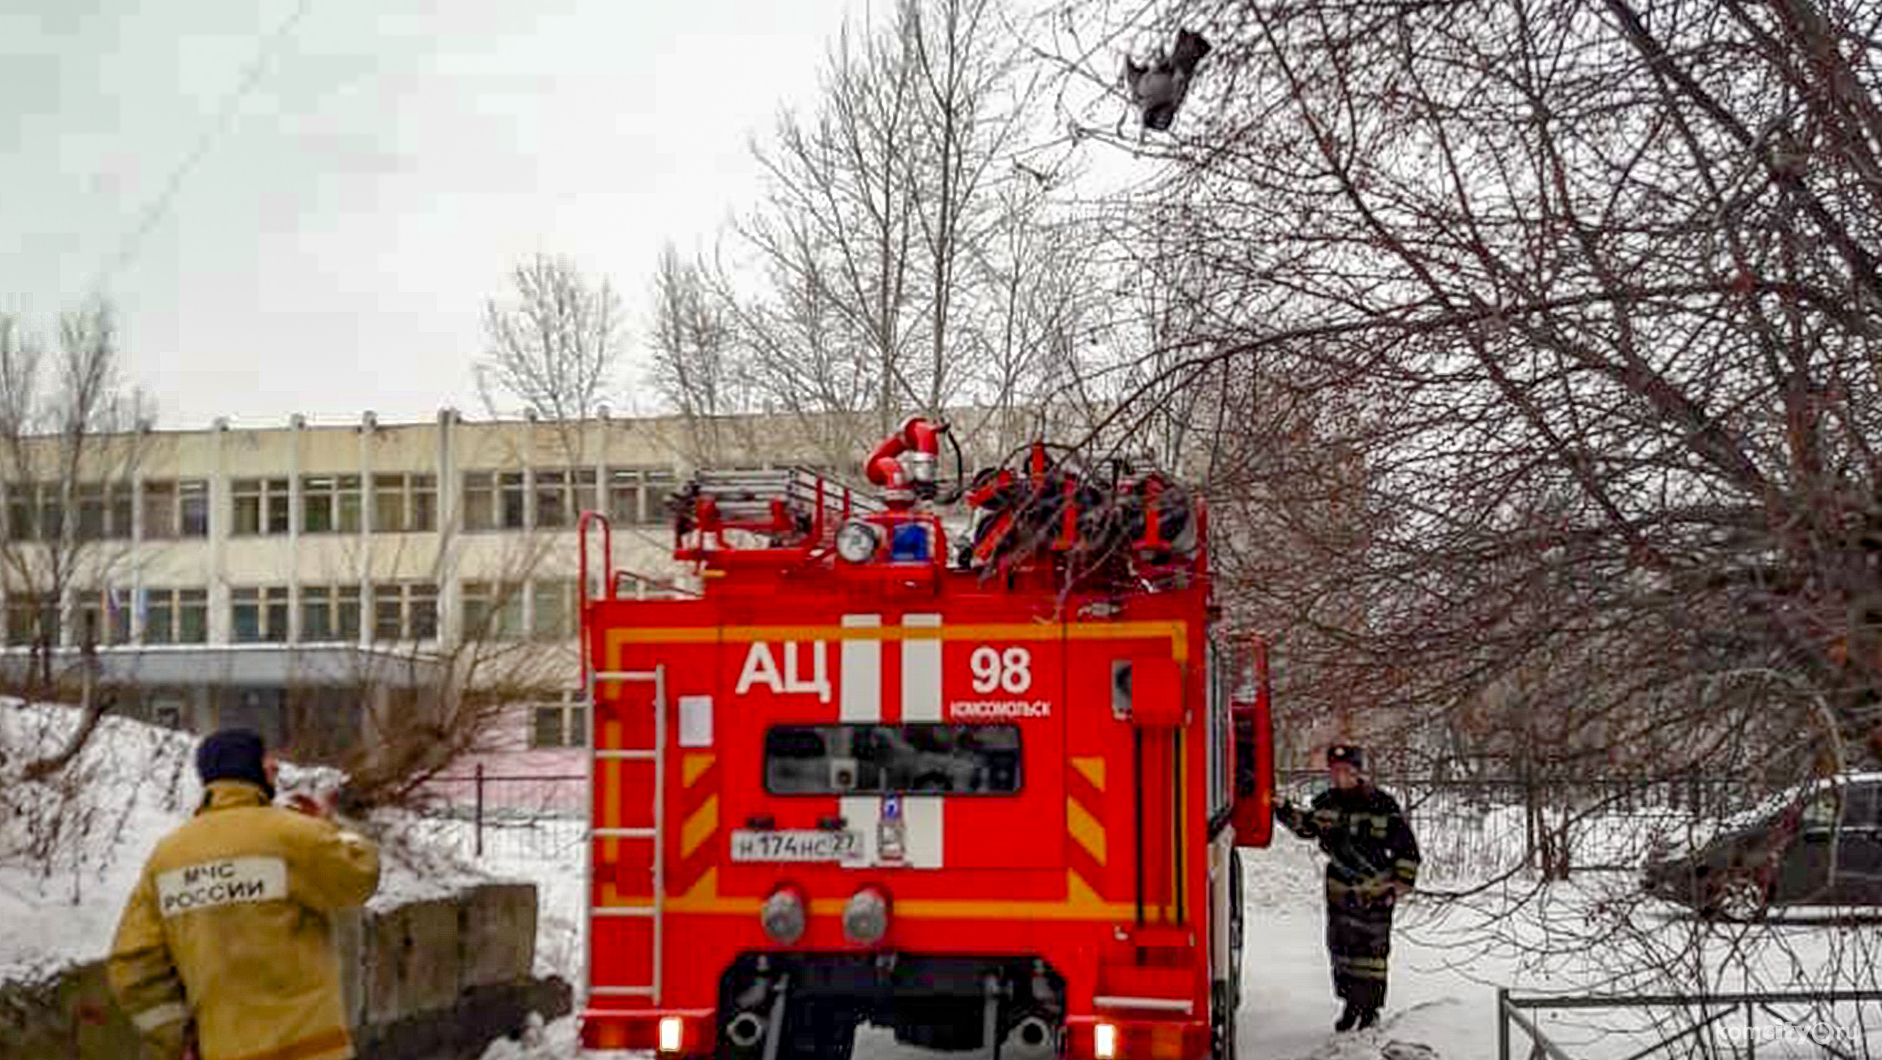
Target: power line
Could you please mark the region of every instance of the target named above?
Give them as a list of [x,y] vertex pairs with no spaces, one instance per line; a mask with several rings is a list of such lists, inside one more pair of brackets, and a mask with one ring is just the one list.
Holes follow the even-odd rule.
[[225,97],[216,115],[171,175],[160,193],[145,209],[138,222],[125,236],[100,270],[89,289],[95,295],[102,295],[107,284],[134,259],[148,236],[165,217],[186,179],[219,139],[229,131],[241,106],[257,86],[270,63],[310,9],[312,0],[297,0],[296,7],[285,21],[261,41],[233,91]]

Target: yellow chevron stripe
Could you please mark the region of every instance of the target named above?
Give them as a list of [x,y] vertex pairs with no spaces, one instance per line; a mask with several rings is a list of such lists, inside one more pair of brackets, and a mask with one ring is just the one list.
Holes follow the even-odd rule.
[[687,818],[682,827],[680,841],[680,852],[682,858],[688,857],[708,838],[718,829],[718,795],[711,796],[693,813]]
[[715,757],[712,753],[702,752],[694,752],[682,755],[681,773],[683,786],[691,787],[702,774],[713,765]]
[[1106,780],[1106,760],[1101,756],[1078,756],[1070,758],[1071,765],[1101,792],[1105,790]]
[[1106,832],[1102,825],[1074,799],[1067,797],[1067,822],[1069,834],[1102,866],[1106,861],[1107,843]]

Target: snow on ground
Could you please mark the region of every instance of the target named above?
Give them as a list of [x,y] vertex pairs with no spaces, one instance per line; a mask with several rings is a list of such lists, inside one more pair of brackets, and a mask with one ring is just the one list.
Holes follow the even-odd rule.
[[[1245,852],[1246,942],[1237,1052],[1250,1060],[1482,1060],[1497,1056],[1496,999],[1499,985],[1530,993],[1606,993],[1654,988],[1650,978],[1617,976],[1624,963],[1654,950],[1632,948],[1625,938],[1594,946],[1583,932],[1606,916],[1618,892],[1631,892],[1628,874],[1592,874],[1536,892],[1528,877],[1468,898],[1419,893],[1401,907],[1394,938],[1389,998],[1380,1026],[1366,1032],[1337,1034],[1330,1029],[1337,1012],[1325,951],[1320,860],[1312,845],[1281,835],[1270,849]],[[1695,951],[1717,968],[1737,962],[1761,970],[1748,978],[1718,979],[1718,989],[1823,987],[1827,968],[1868,978],[1874,928],[1803,920],[1712,931],[1673,907],[1649,905],[1635,919],[1665,953],[1694,937],[1705,940]],[[581,871],[579,843],[558,857],[498,859],[499,872],[537,881],[542,888],[544,953],[565,954],[552,968],[579,983]],[[1652,1044],[1651,1013],[1567,1013],[1541,1015],[1543,1027],[1578,1060],[1618,1060]],[[578,1056],[573,1017],[536,1029],[522,1042],[495,1042],[482,1060],[566,1060]],[[1761,1016],[1756,1056],[1766,1058],[1825,1056],[1807,1036]],[[1845,1053],[1876,1056],[1882,1030],[1871,1030],[1865,1044],[1852,1010],[1827,1015]],[[877,1039],[858,1038],[857,1060],[889,1060],[910,1053]],[[1511,1042],[1516,1055],[1529,1055],[1527,1040],[1516,1031]],[[1863,1015],[1872,1029],[1881,1011],[1872,1005]],[[1437,864],[1434,878],[1446,879],[1445,865]],[[1743,1019],[1733,1029],[1744,1041]]]
[[[1673,908],[1649,905],[1618,917],[1615,902],[1635,902],[1628,873],[1591,873],[1538,890],[1528,877],[1464,898],[1417,894],[1402,905],[1395,935],[1389,1000],[1381,1026],[1365,1033],[1333,1034],[1334,1002],[1324,948],[1319,857],[1310,845],[1282,835],[1269,850],[1244,852],[1248,931],[1237,1045],[1242,1056],[1262,1060],[1468,1060],[1496,1056],[1496,986],[1532,992],[1614,992],[1668,989],[1668,979],[1630,970],[1661,962],[1703,969],[1717,990],[1874,986],[1872,969],[1882,960],[1882,933],[1869,926],[1792,913],[1772,924],[1710,930]],[[201,794],[191,766],[195,738],[121,719],[107,719],[60,789],[24,788],[0,796],[0,936],[0,979],[37,978],[105,953],[123,901],[153,843],[190,814]],[[579,982],[582,957],[582,850],[579,818],[487,823],[485,857],[473,858],[465,822],[383,813],[371,825],[386,838],[386,869],[375,907],[439,895],[471,882],[502,878],[534,882],[540,891],[537,971]],[[1579,1060],[1622,1057],[1645,1046],[1652,1013],[1545,1014],[1544,1027]],[[1426,835],[1428,882],[1454,888],[1500,856],[1485,839],[1500,832],[1489,813],[1484,833]],[[483,1060],[564,1060],[577,1056],[575,1020],[534,1027],[521,1041],[494,1043]],[[54,744],[74,719],[68,709],[0,709],[0,736]],[[1761,1019],[1759,1057],[1825,1056],[1802,1035]],[[1854,1011],[1820,1012],[1850,1054],[1878,1053],[1882,1029],[1862,1040]],[[284,787],[326,789],[338,781],[330,771],[284,769]],[[884,1060],[890,1053],[872,1041],[859,1043],[858,1060]],[[1881,1022],[1873,1005],[1860,1015],[1871,1028]],[[1596,836],[1603,845],[1623,847],[1625,836]],[[1624,928],[1604,937],[1598,930],[1610,921]],[[1526,1055],[1528,1046],[1518,1033],[1515,1052]]]
[[[15,784],[0,799],[0,975],[0,981],[43,979],[71,965],[97,959],[106,954],[124,903],[156,841],[190,816],[202,796],[193,766],[196,737],[122,718],[105,718],[77,760],[48,784]],[[365,827],[381,837],[383,870],[380,887],[369,907],[385,908],[413,900],[443,896],[474,882],[488,882],[490,874],[446,849],[423,842],[420,824],[408,815],[376,815]],[[76,710],[53,706],[18,707],[17,701],[0,700],[0,745],[39,748],[58,747],[77,720]],[[282,790],[327,791],[340,781],[337,772],[283,765],[279,780]]]

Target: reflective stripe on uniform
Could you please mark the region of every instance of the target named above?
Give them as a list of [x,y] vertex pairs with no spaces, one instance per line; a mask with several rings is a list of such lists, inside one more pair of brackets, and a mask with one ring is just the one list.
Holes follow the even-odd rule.
[[185,1019],[189,1014],[186,1006],[179,1002],[167,1002],[130,1014],[131,1021],[139,1031],[147,1033],[172,1023]]

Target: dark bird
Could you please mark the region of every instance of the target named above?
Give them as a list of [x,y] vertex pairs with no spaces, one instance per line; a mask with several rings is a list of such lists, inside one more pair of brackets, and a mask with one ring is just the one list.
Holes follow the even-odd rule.
[[1125,80],[1134,102],[1140,110],[1143,127],[1164,132],[1169,128],[1186,95],[1197,65],[1211,49],[1209,42],[1199,34],[1186,30],[1179,30],[1172,50],[1167,57],[1161,54],[1148,66],[1140,65],[1127,57],[1125,63]]

